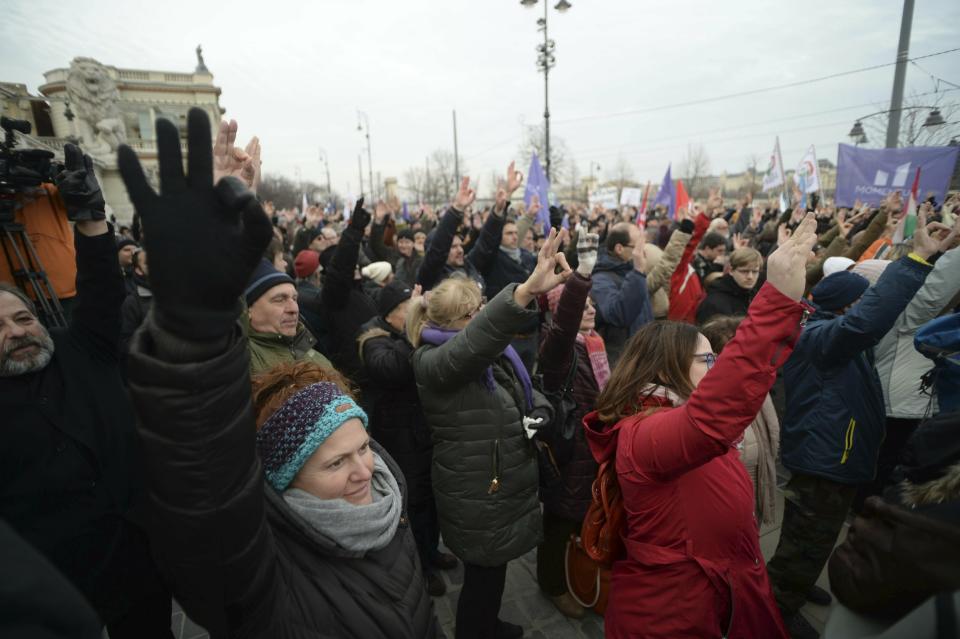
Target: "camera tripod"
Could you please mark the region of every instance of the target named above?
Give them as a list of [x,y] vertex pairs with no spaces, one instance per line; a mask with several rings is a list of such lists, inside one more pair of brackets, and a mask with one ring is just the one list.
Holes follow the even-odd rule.
[[25,228],[22,224],[11,222],[0,222],[0,242],[11,272],[18,287],[29,293],[31,289],[41,317],[49,327],[67,327],[67,322],[61,305]]

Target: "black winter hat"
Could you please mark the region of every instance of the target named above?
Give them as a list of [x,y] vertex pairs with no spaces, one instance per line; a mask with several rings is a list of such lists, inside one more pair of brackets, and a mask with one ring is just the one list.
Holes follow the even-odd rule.
[[123,236],[118,239],[117,244],[117,249],[118,251],[122,249],[127,246],[139,247],[136,241],[125,236]]
[[395,280],[384,287],[380,293],[378,304],[378,312],[381,318],[384,318],[400,304],[409,299],[412,295],[412,290],[407,284],[398,280]]
[[252,275],[244,292],[245,299],[248,307],[252,306],[258,299],[270,289],[277,285],[286,283],[295,284],[294,280],[287,275],[276,270],[271,262],[264,258],[257,266]]

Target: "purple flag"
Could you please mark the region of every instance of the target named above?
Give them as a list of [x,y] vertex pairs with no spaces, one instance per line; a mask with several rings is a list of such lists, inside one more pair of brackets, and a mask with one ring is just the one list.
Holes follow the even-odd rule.
[[549,204],[549,193],[550,185],[546,178],[536,153],[532,154],[530,166],[527,176],[527,181],[524,194],[524,204],[529,207],[533,195],[537,195],[539,199],[540,209],[537,215],[536,223],[540,223],[544,235],[548,235],[550,227]]
[[407,201],[402,201],[402,209],[401,213],[402,217],[405,221],[410,222],[410,218]]
[[669,164],[662,183],[653,202],[653,207],[664,205],[668,207],[668,214],[670,219],[675,218],[676,196],[676,189],[671,176],[671,172],[672,164]]
[[891,191],[899,190],[905,193],[910,190],[910,183],[918,168],[922,169],[918,193],[921,199],[926,199],[927,192],[932,192],[939,203],[943,202],[960,151],[959,147],[911,147],[891,149],[865,149],[840,143],[838,153],[836,198],[836,205],[840,207],[851,207],[857,199],[876,207]]

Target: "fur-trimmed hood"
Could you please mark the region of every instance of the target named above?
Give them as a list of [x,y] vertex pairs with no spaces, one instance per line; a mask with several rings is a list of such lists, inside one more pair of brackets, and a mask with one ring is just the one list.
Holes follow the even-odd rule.
[[950,501],[960,501],[960,462],[947,467],[942,477],[923,483],[915,484],[907,479],[903,480],[899,487],[900,497],[904,506],[913,508],[944,503]]

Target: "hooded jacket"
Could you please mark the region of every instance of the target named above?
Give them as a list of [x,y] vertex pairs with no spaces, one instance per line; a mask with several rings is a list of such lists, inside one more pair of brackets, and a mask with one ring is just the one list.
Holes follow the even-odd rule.
[[[518,329],[539,314],[535,303],[523,309],[512,299],[516,285],[509,285],[483,308],[460,333],[442,345],[423,344],[413,354],[413,365],[421,402],[432,432],[434,447],[432,477],[442,536],[447,547],[465,562],[494,567],[520,556],[538,544],[542,535],[542,521],[538,497],[538,466],[533,445],[525,436],[521,418],[526,414],[523,387],[502,354]],[[495,383],[492,392],[483,381],[487,368],[491,366]],[[546,399],[534,391],[535,399],[546,403]]]
[[708,287],[706,296],[697,308],[696,319],[698,324],[702,324],[717,315],[742,316],[746,314],[752,295],[752,291],[741,287],[734,279],[731,274],[725,274]]
[[184,611],[214,637],[306,638],[343,637],[416,638],[442,636],[420,569],[413,537],[406,519],[406,489],[402,474],[389,455],[373,442],[372,447],[386,462],[404,494],[404,511],[394,538],[382,549],[361,554],[344,550],[293,512],[265,481],[255,445],[256,431],[251,401],[246,344],[238,328],[217,343],[189,343],[158,328],[149,316],[144,330],[136,334],[131,351],[130,389],[137,410],[150,496],[151,538],[164,573]]
[[781,457],[783,463],[790,471],[819,476],[843,484],[861,484],[875,479],[877,459],[885,433],[885,413],[882,389],[876,369],[873,348],[893,326],[924,280],[931,267],[907,256],[890,265],[875,285],[867,290],[858,302],[843,316],[819,310],[811,318],[783,372],[786,391],[786,409],[781,429]]
[[604,251],[599,254],[592,275],[593,285],[591,295],[597,310],[597,332],[604,338],[611,370],[615,365],[627,340],[643,325],[653,320],[653,314],[648,291],[646,275],[636,270],[632,261],[621,261]]
[[584,423],[592,452],[598,463],[614,459],[626,516],[625,555],[613,563],[610,594],[605,621],[606,638],[615,639],[630,637],[669,638],[679,637],[784,638],[788,637],[773,596],[759,544],[751,484],[734,444],[758,413],[784,359],[789,356],[806,316],[806,308],[767,284],[762,287],[735,337],[727,344],[717,362],[685,403],[676,406],[657,394],[644,399],[641,411],[612,425],[601,422],[596,411],[585,416]]

